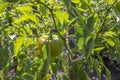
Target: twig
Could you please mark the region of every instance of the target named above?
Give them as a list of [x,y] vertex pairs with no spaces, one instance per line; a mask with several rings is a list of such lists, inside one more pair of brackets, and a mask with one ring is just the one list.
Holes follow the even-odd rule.
[[74,63],[78,61],[86,59],[82,56],[79,56],[79,57],[72,60],[72,63]]

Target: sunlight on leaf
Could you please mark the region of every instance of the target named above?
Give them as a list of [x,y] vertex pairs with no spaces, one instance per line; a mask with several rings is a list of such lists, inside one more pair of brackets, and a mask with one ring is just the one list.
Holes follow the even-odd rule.
[[51,74],[45,74],[43,78],[41,79],[44,80],[50,80],[51,76]]
[[58,0],[48,0],[48,3],[52,4],[56,4],[54,3]]
[[100,51],[105,48],[103,47],[97,47],[99,48],[95,48],[94,50],[99,52]]
[[0,13],[4,11],[8,4],[9,3],[0,3]]
[[22,5],[17,7],[16,8],[16,9],[23,13],[26,12],[31,12],[32,10],[31,6],[27,5]]
[[69,16],[67,12],[57,11],[55,13],[57,18],[61,24],[62,26],[64,23],[65,22],[69,22],[69,18],[68,20]]
[[115,46],[115,42],[114,41],[110,39],[106,39],[105,41],[111,46]]
[[108,0],[108,2],[112,4],[114,1],[115,0]]
[[83,12],[87,12],[88,11],[82,8],[78,8],[79,11]]
[[32,38],[26,38],[25,43],[25,48],[26,48],[35,43],[34,39]]
[[116,36],[115,32],[111,31],[107,31],[109,32],[106,32],[102,35],[106,37],[109,36],[111,37]]
[[14,43],[14,56],[17,56],[19,51],[22,46],[23,42],[24,44],[25,38],[23,37],[19,37],[18,39],[17,37]]
[[79,0],[70,0],[74,3],[79,3],[81,1]]
[[79,38],[78,43],[78,48],[81,50],[83,48],[84,38]]
[[20,18],[16,18],[15,21],[15,23],[19,24],[20,23],[27,20],[30,20],[36,23],[38,23],[38,20],[36,16],[31,14],[25,13],[24,12],[24,16],[23,14]]
[[29,19],[29,17],[25,15],[24,15],[19,18],[17,18],[13,21],[16,21],[14,22],[18,24],[24,21]]

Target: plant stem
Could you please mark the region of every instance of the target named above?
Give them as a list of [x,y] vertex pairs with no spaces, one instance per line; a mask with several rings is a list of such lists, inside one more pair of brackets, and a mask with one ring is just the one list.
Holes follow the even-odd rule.
[[60,33],[57,28],[56,22],[54,16],[52,9],[45,4],[46,3],[40,2],[39,3],[45,6],[50,12],[51,13],[54,25],[54,27],[56,30],[56,31],[58,34],[63,40],[64,42],[65,39]]
[[[56,22],[54,16],[52,9],[45,4],[46,3],[40,2],[39,3],[45,6],[50,12],[51,13],[54,25],[54,27],[56,30],[56,31],[61,38],[64,42],[65,47],[69,54],[71,54],[71,52],[66,43],[66,39],[61,35],[57,28]],[[71,64],[71,59],[69,55],[69,60]]]

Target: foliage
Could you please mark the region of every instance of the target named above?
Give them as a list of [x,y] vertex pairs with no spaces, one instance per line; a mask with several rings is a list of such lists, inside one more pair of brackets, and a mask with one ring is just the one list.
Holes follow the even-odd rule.
[[[104,64],[103,59],[102,61],[102,56],[106,55],[110,56],[112,60],[120,61],[120,30],[119,26],[120,22],[120,17],[119,15],[120,11],[119,7],[120,7],[120,0],[100,0],[102,1],[96,0],[13,0],[15,1],[9,0],[0,0],[0,66],[3,70],[0,70],[0,79],[7,80],[9,71],[12,65],[15,69],[15,76],[12,77],[11,80],[50,80],[51,77],[57,80],[89,80],[89,72],[95,69],[96,72],[99,79],[101,78],[101,73],[103,69],[105,69],[108,80],[111,80],[110,76],[110,72]],[[49,47],[47,44],[43,46],[42,50],[38,50],[37,42],[38,38],[43,34],[47,34],[50,36],[54,34],[58,35],[62,39],[64,43],[64,49],[60,55],[54,58],[49,55],[50,52]],[[70,40],[76,45],[72,48],[70,48],[71,45],[69,44]],[[74,34],[68,34],[72,28],[74,28]],[[75,40],[72,38],[75,37]]]

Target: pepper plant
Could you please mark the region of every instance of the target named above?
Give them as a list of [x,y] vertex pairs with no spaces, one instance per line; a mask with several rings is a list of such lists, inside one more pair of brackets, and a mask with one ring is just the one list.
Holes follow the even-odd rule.
[[[98,79],[101,79],[101,74],[104,69],[107,80],[111,80],[111,74],[109,70],[104,63],[103,57],[109,58],[111,62],[115,60],[119,63],[120,59],[120,31],[119,25],[120,21],[120,17],[119,15],[120,11],[119,7],[120,7],[120,0],[0,0],[0,79],[3,80],[8,80],[6,79],[15,80],[51,80],[49,79],[56,80],[90,80],[90,75],[92,70],[95,71]],[[41,50],[38,47],[38,39],[44,34],[49,36],[48,41],[52,38],[51,35],[57,35],[63,42],[64,47],[63,48],[62,53],[55,57],[50,56],[50,49],[48,44],[46,43]],[[11,72],[13,69],[13,74],[11,77]]]

